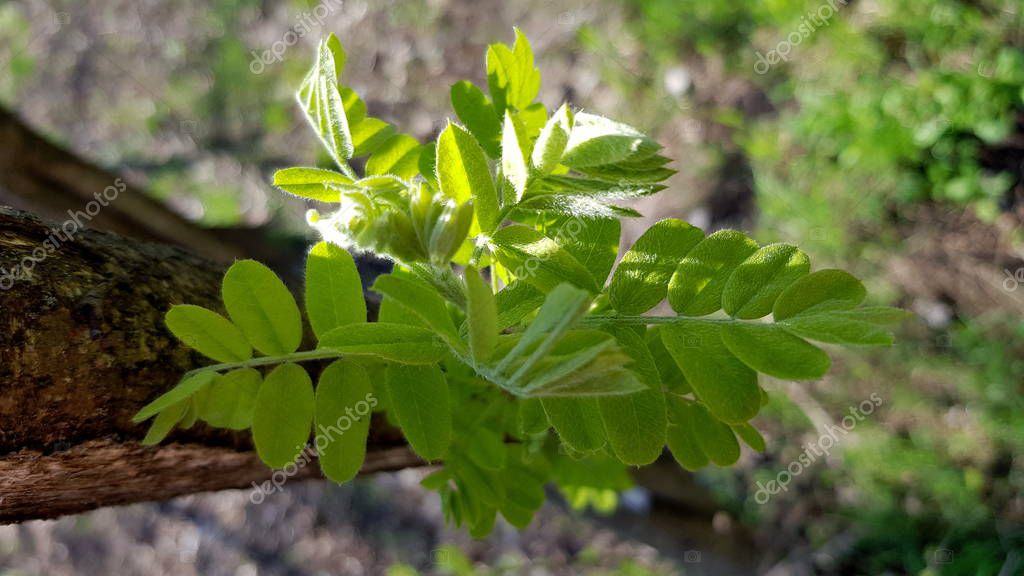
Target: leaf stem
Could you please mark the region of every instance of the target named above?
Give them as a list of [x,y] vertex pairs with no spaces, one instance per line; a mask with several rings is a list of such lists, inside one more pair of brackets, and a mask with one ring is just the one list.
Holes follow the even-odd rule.
[[199,373],[209,371],[220,372],[240,368],[244,368],[292,362],[303,362],[342,357],[345,353],[329,349],[317,349],[276,356],[268,356],[258,357],[243,361],[213,364],[192,370],[186,373],[185,377]]
[[580,321],[580,326],[592,326],[606,324],[613,324],[633,326],[640,325],[663,324],[676,324],[694,322],[732,323],[739,322],[732,318],[702,318],[678,316],[626,316],[604,315],[595,315],[583,317]]

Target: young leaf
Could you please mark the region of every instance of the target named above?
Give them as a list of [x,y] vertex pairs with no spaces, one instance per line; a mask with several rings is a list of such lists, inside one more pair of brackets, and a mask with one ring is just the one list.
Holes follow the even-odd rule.
[[320,242],[312,248],[307,259],[305,295],[307,314],[315,335],[319,338],[332,329],[349,324],[366,322],[367,314],[361,280],[353,258],[346,250],[332,243]]
[[641,235],[630,249],[625,253],[616,270],[609,287],[609,299],[620,315],[633,315],[645,313],[665,298],[669,282],[681,259],[704,238],[703,231],[678,219],[666,219],[658,222]]
[[131,420],[135,423],[140,423],[178,403],[188,399],[212,382],[217,374],[212,371],[204,371],[187,376],[172,389],[153,400],[139,411]]
[[419,456],[429,461],[438,460],[446,454],[451,438],[452,423],[449,402],[449,388],[444,375],[436,365],[422,366],[407,366],[394,364],[387,367],[386,378],[389,397],[391,401],[391,410],[409,443]]
[[210,310],[195,305],[173,305],[166,315],[165,321],[171,332],[182,342],[206,356],[220,362],[235,362],[247,360],[252,357],[252,347],[237,327],[224,317]]
[[273,185],[292,195],[323,202],[336,203],[340,201],[340,187],[353,185],[353,180],[341,173],[330,170],[316,168],[294,167],[276,171],[273,178]]
[[320,465],[326,477],[336,483],[343,483],[355,477],[364,461],[372,408],[373,389],[367,372],[356,362],[340,360],[329,365],[322,373],[318,382],[315,399],[315,442],[318,452]]
[[776,300],[783,290],[800,278],[808,274],[810,267],[808,256],[794,246],[786,244],[772,244],[761,248],[737,267],[726,283],[722,296],[722,306],[725,312],[731,316],[743,319],[760,318],[769,314]]
[[474,359],[479,362],[489,359],[497,342],[498,332],[498,319],[496,301],[490,287],[483,281],[475,268],[467,267],[464,273],[467,295],[467,311],[469,334],[470,350]]
[[543,291],[548,292],[564,281],[596,294],[599,289],[592,275],[570,254],[553,240],[543,235],[532,228],[521,225],[512,225],[499,229],[491,239],[495,256],[499,262],[513,273],[517,278],[521,278]]
[[147,446],[155,445],[162,441],[169,433],[185,416],[191,403],[187,400],[183,400],[161,411],[154,420],[141,443]]
[[836,269],[823,269],[815,272],[796,281],[783,291],[774,304],[773,315],[777,322],[797,315],[839,310],[853,309],[865,299],[866,291],[862,283],[847,272]]
[[451,85],[451,97],[452,107],[459,119],[476,138],[486,153],[492,158],[500,158],[500,142],[502,126],[499,114],[495,110],[491,102],[481,90],[468,81],[463,80]]
[[601,418],[600,408],[596,398],[543,398],[541,401],[548,420],[555,429],[564,444],[578,452],[587,453],[598,451],[606,445],[607,437]]
[[662,339],[667,349],[672,355],[697,396],[717,418],[729,423],[744,422],[754,417],[760,408],[760,393],[756,373],[734,356],[721,340],[719,324],[705,321],[694,321],[663,326],[661,330]]
[[572,117],[567,105],[563,104],[547,122],[541,131],[534,145],[532,153],[532,163],[535,170],[543,175],[549,174],[560,162],[572,130]]
[[515,280],[496,294],[497,308],[499,312],[497,324],[499,330],[504,330],[519,323],[529,314],[541,306],[545,299],[544,294],[523,280]]
[[506,199],[506,203],[517,203],[524,195],[529,177],[529,169],[527,165],[528,146],[529,142],[522,127],[514,120],[510,112],[506,109],[502,131],[502,145],[501,166],[503,175],[511,185],[515,197]]
[[407,364],[434,364],[443,357],[446,351],[444,346],[431,330],[411,325],[383,322],[346,325],[332,330],[322,336],[319,343],[319,349],[330,349],[350,356],[365,356]]
[[584,313],[589,302],[588,294],[568,284],[561,284],[549,293],[537,317],[530,325],[516,344],[497,365],[495,369],[499,373],[504,372],[524,354],[530,351],[530,355],[516,372],[524,374],[556,345],[561,338]]
[[792,380],[812,380],[819,379],[827,373],[831,365],[830,358],[825,352],[802,339],[787,332],[777,325],[750,323],[731,323],[723,326],[721,333],[722,340],[731,352],[745,364],[753,369],[778,378]]
[[679,264],[669,283],[668,298],[673,310],[680,314],[690,316],[701,316],[713,313],[722,307],[722,296],[725,286],[733,272],[741,263],[757,250],[757,243],[740,232],[732,230],[721,230],[709,236],[692,248]]
[[580,112],[575,115],[571,134],[561,159],[563,164],[572,168],[583,168],[616,163],[631,158],[643,158],[655,154],[660,148],[659,144],[633,127],[592,114]]
[[519,29],[515,29],[515,41],[512,49],[503,44],[493,44],[489,46],[486,56],[486,62],[488,85],[496,113],[500,116],[504,114],[507,107],[520,110],[528,108],[540,90],[540,74],[538,69],[534,67],[534,57],[528,41]]
[[269,268],[253,260],[238,260],[228,269],[223,280],[222,295],[229,316],[255,348],[266,355],[282,355],[294,352],[301,342],[302,328],[300,313],[293,297],[283,283]]
[[416,139],[406,134],[395,134],[382,143],[367,160],[365,170],[367,175],[393,175],[406,180],[411,180],[418,173],[419,159],[422,147]]
[[201,405],[199,416],[211,426],[236,430],[243,430],[251,427],[257,394],[262,382],[261,374],[256,370],[249,367],[234,370],[216,378],[213,383],[205,389],[206,393]]
[[461,204],[473,199],[478,221],[482,230],[487,233],[497,228],[500,209],[497,192],[483,151],[473,136],[464,129],[454,124],[449,124],[437,139],[437,161],[436,165],[441,192]]
[[445,301],[435,289],[423,282],[393,274],[386,274],[378,277],[371,289],[387,297],[397,304],[406,309],[407,313],[420,318],[427,326],[436,332],[452,346],[458,349],[464,346],[459,338],[457,329],[448,311]]
[[253,415],[252,428],[253,443],[261,460],[270,467],[277,469],[295,461],[303,450],[309,437],[314,417],[315,403],[312,382],[306,371],[296,364],[286,363],[278,366],[268,374],[258,392]]
[[666,417],[665,396],[661,386],[660,376],[648,349],[642,338],[628,328],[617,328],[612,331],[622,349],[633,360],[628,366],[648,389],[631,394],[598,398],[601,415],[612,451],[619,460],[626,464],[639,466],[653,463],[661,453],[666,440]]

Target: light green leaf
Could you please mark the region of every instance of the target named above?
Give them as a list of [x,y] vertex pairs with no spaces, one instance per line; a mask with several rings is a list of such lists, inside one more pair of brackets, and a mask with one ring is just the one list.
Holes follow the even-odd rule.
[[730,426],[738,437],[742,439],[746,444],[759,453],[763,453],[766,448],[765,440],[758,430],[748,423],[742,423],[738,424],[731,424]]
[[686,412],[675,414],[678,409],[673,407],[680,405],[675,402],[669,402],[669,413],[674,422],[667,427],[667,445],[674,458],[680,466],[689,471],[695,471],[708,465],[709,459],[699,446],[692,428],[691,421]]
[[730,423],[744,422],[754,417],[760,408],[760,393],[756,373],[734,356],[721,340],[721,324],[703,321],[692,321],[683,323],[662,326],[661,333],[666,349],[671,353],[696,395],[711,411],[717,418]]
[[800,314],[777,323],[783,329],[799,336],[821,342],[849,345],[872,346],[890,346],[894,339],[892,333],[877,324],[863,321],[856,314],[857,310]]
[[825,352],[802,339],[787,332],[777,325],[739,322],[724,325],[721,331],[722,340],[732,353],[744,363],[753,369],[778,378],[792,380],[810,380],[819,379],[827,373],[831,365],[830,358]]
[[497,307],[499,314],[497,324],[499,330],[504,330],[519,323],[529,314],[541,306],[545,299],[544,294],[523,280],[515,280],[496,294]]
[[534,169],[541,174],[549,174],[560,162],[572,130],[572,116],[567,104],[563,104],[547,122],[541,131],[534,145],[531,158]]
[[828,311],[852,309],[862,302],[867,294],[862,283],[847,272],[836,269],[823,269],[815,272],[796,281],[783,291],[774,304],[773,315],[776,322],[801,314],[807,314]]
[[441,192],[461,204],[473,199],[478,221],[482,230],[487,234],[500,224],[498,220],[500,211],[498,196],[483,150],[472,135],[464,129],[454,124],[449,124],[437,139],[437,171]]
[[519,225],[510,225],[499,230],[491,237],[495,258],[517,278],[521,278],[544,292],[548,292],[561,283],[567,282],[596,294],[599,288],[588,270],[556,242],[530,227]]
[[395,362],[410,364],[431,364],[440,360],[447,350],[431,330],[407,324],[375,322],[373,323],[353,324],[340,327],[326,333],[320,338],[319,349],[331,349],[347,355],[372,357]]
[[722,308],[731,316],[743,319],[760,318],[769,314],[776,300],[783,290],[800,278],[807,275],[810,269],[810,263],[807,255],[794,246],[786,244],[772,244],[761,248],[737,267],[727,281],[722,296]]
[[603,218],[580,218],[562,218],[548,228],[548,235],[552,238],[584,267],[588,270],[598,286],[603,286],[615,262],[618,252],[621,227],[619,219]]
[[612,451],[619,460],[626,464],[639,466],[650,464],[658,458],[666,441],[666,415],[665,398],[657,368],[643,339],[630,329],[621,327],[611,331],[622,349],[633,361],[627,366],[648,389],[628,395],[602,397],[598,399],[601,415]]
[[390,408],[409,443],[419,456],[429,461],[438,460],[446,454],[451,438],[452,423],[450,409],[448,384],[443,373],[437,365],[421,366],[396,365],[389,365],[386,372],[387,389],[391,404]]
[[571,134],[562,156],[561,163],[575,169],[616,163],[627,159],[642,158],[653,155],[661,148],[659,144],[633,127],[597,115],[581,112],[575,115]]
[[256,370],[249,367],[234,370],[216,378],[213,383],[206,388],[199,414],[200,418],[215,427],[237,430],[243,430],[251,427],[257,394],[262,382],[262,375]]
[[666,219],[658,222],[641,235],[630,249],[625,253],[616,270],[609,287],[609,298],[616,310],[623,315],[634,315],[646,312],[654,307],[665,298],[669,282],[681,259],[704,238],[703,231],[678,219]]
[[278,277],[267,267],[253,260],[238,260],[228,269],[223,280],[222,297],[229,315],[255,349],[267,355],[282,355],[294,352],[301,342],[302,326],[300,313],[292,295]]
[[479,362],[489,359],[497,342],[498,332],[498,319],[496,301],[490,287],[482,279],[478,271],[472,267],[467,267],[464,272],[467,296],[467,312],[469,332],[470,351],[474,359]]
[[459,119],[476,138],[486,153],[492,158],[499,158],[501,154],[500,149],[500,144],[502,125],[499,115],[490,101],[482,91],[470,82],[463,80],[451,85],[451,97],[452,107]]
[[352,156],[357,157],[372,154],[380,148],[397,133],[393,126],[378,118],[368,117],[352,127],[352,138],[354,149]]
[[701,405],[677,398],[672,398],[673,403],[680,405],[677,409],[677,421],[684,425],[688,424],[699,448],[712,462],[719,466],[729,466],[735,463],[740,455],[740,448],[734,433],[728,425],[716,419]]
[[135,423],[140,423],[178,403],[188,399],[212,382],[217,373],[210,371],[203,371],[185,377],[173,388],[155,399],[140,410],[131,420]]
[[337,483],[343,483],[355,477],[363,465],[372,410],[373,390],[370,380],[365,370],[354,361],[335,361],[323,371],[318,382],[315,399],[315,440],[321,468],[327,478]]
[[210,310],[195,305],[174,305],[166,314],[165,321],[169,329],[179,340],[208,357],[221,362],[235,362],[247,360],[252,357],[252,347],[237,327],[224,317]]
[[596,398],[543,398],[541,401],[548,420],[555,429],[562,441],[569,447],[578,452],[586,453],[598,451],[605,446],[607,440],[598,402]]
[[534,58],[528,41],[519,29],[515,29],[515,41],[512,49],[503,44],[493,44],[489,46],[486,56],[486,62],[488,85],[496,112],[500,117],[505,111],[506,107],[521,109],[527,108],[538,94],[540,85],[540,72],[534,65]]
[[367,313],[361,280],[353,258],[346,250],[332,243],[320,242],[312,248],[307,259],[305,297],[307,314],[314,332],[318,338],[323,336],[326,332],[343,325],[366,322]]
[[568,284],[561,284],[549,293],[537,317],[524,332],[520,339],[498,364],[495,369],[499,373],[505,372],[526,353],[531,353],[517,370],[517,374],[521,377],[557,344],[561,338],[585,312],[589,302],[588,294]]
[[502,131],[502,144],[501,167],[503,176],[511,186],[515,197],[505,199],[506,204],[517,203],[524,195],[530,174],[527,162],[529,141],[525,134],[523,129],[513,118],[510,112],[506,109]]
[[154,420],[141,443],[147,446],[155,445],[162,441],[170,432],[185,416],[191,403],[187,400],[183,400],[160,412]]
[[406,134],[395,134],[382,143],[367,160],[365,170],[367,175],[381,175],[390,174],[406,180],[411,180],[419,171],[419,157],[423,148],[415,138]]
[[722,293],[733,271],[758,248],[757,243],[740,232],[732,230],[721,230],[709,236],[692,248],[679,264],[669,283],[668,292],[668,299],[672,307],[677,313],[689,316],[701,316],[713,313],[722,308]]
[[337,66],[332,48],[327,41],[321,43],[319,51],[319,60],[317,68],[316,89],[317,95],[318,133],[329,151],[340,165],[353,155],[353,142],[338,85]]
[[278,366],[267,375],[257,395],[252,424],[253,443],[261,460],[270,467],[277,469],[295,461],[306,445],[314,418],[315,402],[312,382],[305,370],[296,364],[287,363]]
[[430,328],[439,334],[453,348],[460,349],[464,347],[444,300],[434,288],[424,282],[391,274],[386,274],[378,277],[370,289],[389,298],[396,304],[405,308],[407,313],[419,318]]
[[336,203],[340,201],[340,188],[352,185],[353,180],[341,173],[330,170],[316,168],[296,167],[276,171],[273,180],[273,185],[288,193],[304,198],[325,202]]
[[652,326],[647,329],[645,339],[652,357],[659,372],[663,387],[666,392],[682,395],[692,393],[692,389],[674,359],[665,346],[661,336],[661,326]]

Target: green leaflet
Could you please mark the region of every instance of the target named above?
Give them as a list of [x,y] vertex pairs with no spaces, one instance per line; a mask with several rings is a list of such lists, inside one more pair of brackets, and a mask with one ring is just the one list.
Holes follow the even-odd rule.
[[504,194],[504,200],[506,204],[516,203],[522,198],[526,190],[530,174],[527,159],[529,152],[529,140],[522,125],[512,117],[510,112],[506,109],[502,132],[502,144],[501,167],[503,176],[512,189],[513,195]]
[[572,116],[567,104],[563,104],[546,123],[536,140],[531,156],[532,165],[537,172],[543,175],[549,174],[560,162],[572,130]]
[[262,375],[256,370],[249,367],[234,370],[216,378],[211,385],[204,389],[205,393],[199,411],[199,417],[214,427],[241,430],[249,428],[252,422],[257,394],[262,382]]
[[632,363],[628,366],[646,386],[646,390],[627,395],[602,397],[598,399],[601,415],[612,451],[622,463],[639,466],[652,463],[658,458],[666,441],[666,418],[665,396],[661,386],[660,376],[648,349],[642,338],[628,328],[618,328],[611,331],[626,354],[631,357]]
[[497,471],[505,468],[507,459],[506,448],[502,435],[497,431],[481,428],[473,436],[466,448],[466,453],[470,461],[486,470]]
[[681,259],[704,238],[703,231],[685,222],[675,219],[666,219],[658,222],[642,234],[622,258],[609,286],[609,297],[614,308],[622,315],[642,314],[655,306],[665,298],[669,282]]
[[[687,427],[689,433],[702,453],[712,462],[719,466],[729,466],[735,463],[740,455],[740,448],[732,429],[726,424],[716,419],[702,406],[674,396],[670,404],[675,413],[673,419],[679,427]],[[692,454],[687,454],[687,450],[692,451],[692,447],[687,446],[683,450],[684,455],[695,464],[700,460]]]
[[763,453],[766,448],[765,440],[760,433],[750,423],[742,423],[738,424],[731,424],[730,426],[738,437],[742,439],[746,444],[759,453]]
[[849,345],[874,346],[887,346],[893,344],[893,334],[878,324],[860,319],[871,316],[859,314],[860,308],[855,310],[800,314],[777,323],[783,329],[798,336],[821,342]]
[[170,432],[185,416],[190,406],[189,400],[182,400],[165,409],[157,415],[146,434],[141,443],[147,446],[155,445],[162,441]]
[[507,370],[525,354],[529,351],[529,355],[516,371],[524,374],[557,344],[560,339],[584,313],[589,302],[588,294],[568,284],[561,284],[549,293],[537,317],[525,331],[517,343],[501,360],[495,367],[495,371],[501,373]]
[[774,320],[780,321],[802,313],[806,314],[827,311],[852,309],[862,302],[866,295],[866,290],[861,282],[845,271],[834,269],[823,269],[815,272],[796,281],[783,291],[776,301],[773,310]]
[[472,267],[467,267],[464,273],[467,296],[467,311],[469,334],[470,351],[475,361],[480,362],[489,359],[497,342],[498,332],[498,317],[496,301],[491,289],[482,279],[478,271]]
[[596,294],[599,288],[588,270],[567,251],[556,242],[532,228],[521,225],[512,225],[500,229],[491,238],[495,258],[517,278],[521,278],[544,292],[548,292],[564,281]]
[[659,144],[633,127],[597,115],[581,112],[574,115],[572,131],[560,161],[571,168],[583,168],[616,163],[624,160],[643,158],[655,154],[660,148]]
[[442,372],[436,365],[418,366],[408,366],[395,364],[388,366],[386,373],[388,393],[391,404],[390,408],[409,443],[418,455],[429,461],[437,460],[443,457],[447,451],[451,438],[452,423],[449,402],[448,384]]
[[786,244],[772,244],[761,248],[738,266],[729,278],[722,294],[722,308],[730,315],[737,318],[748,319],[760,318],[769,314],[776,300],[783,290],[800,278],[807,275],[810,269],[810,263],[807,255],[794,246]]
[[519,420],[519,430],[522,435],[529,435],[543,433],[548,429],[549,424],[540,399],[532,398],[524,398],[517,403],[519,410],[518,414]]
[[335,203],[340,201],[340,187],[353,185],[353,180],[344,174],[330,170],[316,168],[296,167],[276,171],[273,178],[273,185],[288,193],[300,197],[325,202]]
[[171,332],[182,342],[206,356],[220,362],[234,362],[247,360],[252,357],[252,347],[237,327],[224,317],[210,310],[195,305],[173,305],[166,315],[164,320]]
[[406,180],[411,180],[419,171],[419,158],[423,148],[415,138],[406,134],[394,134],[381,144],[367,160],[365,168],[367,175],[393,175]]
[[355,477],[363,464],[372,409],[375,402],[371,383],[366,371],[358,363],[342,360],[334,362],[323,371],[318,382],[315,399],[315,444],[318,451],[320,466],[327,478],[337,483],[343,483]]
[[645,340],[653,360],[659,372],[663,387],[666,392],[682,395],[692,393],[692,390],[671,354],[667,351],[661,336],[662,326],[653,326],[647,329]]
[[384,360],[408,364],[432,364],[438,361],[445,355],[446,349],[432,331],[412,325],[382,322],[376,322],[342,326],[326,333],[320,339],[319,348],[335,350],[346,355],[371,357]]
[[463,80],[453,84],[450,91],[452,107],[459,119],[476,139],[490,158],[499,158],[501,154],[500,149],[500,144],[502,125],[499,115],[491,102],[481,90],[468,81]]
[[760,393],[755,372],[735,357],[722,341],[720,334],[721,328],[719,324],[705,321],[694,321],[663,326],[661,330],[662,339],[666,348],[672,355],[697,396],[717,418],[729,423],[745,422],[755,416],[760,407]]
[[437,139],[437,172],[441,192],[461,204],[473,199],[478,222],[482,231],[488,233],[497,227],[500,210],[498,195],[483,151],[477,141],[468,131],[454,124],[449,124]]
[[488,87],[498,117],[504,114],[507,107],[522,110],[528,108],[539,92],[540,84],[540,72],[534,65],[534,57],[529,42],[520,30],[516,27],[514,44],[511,49],[506,45],[498,43],[489,46],[486,55],[486,63]]
[[327,40],[320,43],[316,64],[298,91],[297,97],[310,123],[330,154],[340,166],[346,166],[345,161],[353,156],[354,148],[353,136],[350,130],[341,93],[338,84],[339,72],[343,67],[345,55],[336,37],[332,34]]
[[542,305],[545,299],[544,294],[525,281],[516,280],[500,291],[496,296],[498,315],[497,327],[502,330],[518,324],[528,315]]
[[361,279],[352,256],[344,249],[332,243],[320,242],[312,248],[307,259],[305,297],[307,314],[315,335],[319,338],[332,329],[349,324],[366,322],[367,314]]
[[709,462],[709,458],[701,449],[692,430],[692,426],[685,413],[673,416],[672,407],[674,403],[670,402],[669,406],[670,414],[676,421],[669,425],[667,429],[667,444],[673,457],[682,468],[691,471],[695,471],[706,466]]
[[295,461],[306,445],[314,417],[315,402],[312,382],[305,370],[296,364],[288,363],[278,366],[267,375],[257,395],[252,424],[252,433],[254,445],[261,460],[270,467],[277,469]]
[[709,236],[692,248],[679,264],[669,283],[668,292],[668,299],[674,311],[685,316],[703,316],[721,309],[723,291],[733,271],[758,248],[757,243],[740,232],[732,230],[721,230]]
[[449,345],[458,350],[464,347],[444,300],[433,287],[414,279],[388,274],[378,276],[371,289],[389,298],[392,302],[405,308],[406,312],[422,320],[426,326],[440,335]]
[[792,380],[810,380],[819,379],[827,373],[831,365],[830,358],[825,352],[802,339],[787,332],[778,325],[749,323],[728,323],[721,328],[721,338],[730,351],[745,364],[755,370],[778,378]]
[[131,420],[135,423],[142,422],[180,402],[188,399],[212,382],[216,374],[211,371],[203,371],[186,376],[173,388],[155,399],[141,409]]
[[621,227],[619,219],[575,217],[573,218],[561,218],[548,228],[548,234],[589,272],[599,287],[603,286],[615,262],[618,252]]
[[255,348],[266,355],[282,355],[294,352],[299,346],[302,335],[302,326],[300,313],[292,295],[281,281],[269,268],[253,260],[238,260],[230,267],[223,278],[222,295],[225,306],[231,319]]
[[601,416],[599,404],[597,398],[543,398],[541,402],[548,420],[555,429],[564,444],[578,452],[586,453],[598,451],[605,446],[607,439]]
[[539,358],[526,373],[524,364],[513,377],[513,382],[526,381],[518,391],[529,397],[554,397],[619,396],[642,391],[648,387],[626,366],[632,359],[620,351],[609,334],[596,330],[571,330],[558,340],[542,358],[535,350],[530,359]]

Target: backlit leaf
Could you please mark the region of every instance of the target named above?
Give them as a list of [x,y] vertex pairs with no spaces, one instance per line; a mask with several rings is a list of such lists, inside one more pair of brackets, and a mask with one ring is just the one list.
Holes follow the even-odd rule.
[[258,392],[253,417],[252,428],[253,442],[260,459],[270,467],[277,469],[295,461],[306,445],[314,418],[315,403],[312,382],[305,370],[296,364],[287,363],[278,366],[268,374]]
[[252,357],[252,347],[237,327],[224,317],[210,310],[195,305],[174,305],[166,314],[165,321],[169,329],[179,340],[208,357],[221,362],[235,362],[247,360]]
[[282,355],[292,353],[298,348],[302,335],[302,325],[299,310],[292,295],[282,282],[269,268],[253,260],[238,260],[230,267],[224,276],[222,288],[223,301],[231,319],[256,349],[267,355]]

